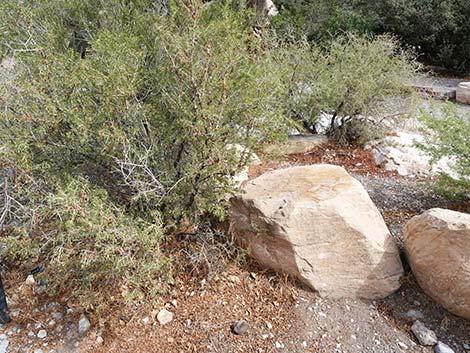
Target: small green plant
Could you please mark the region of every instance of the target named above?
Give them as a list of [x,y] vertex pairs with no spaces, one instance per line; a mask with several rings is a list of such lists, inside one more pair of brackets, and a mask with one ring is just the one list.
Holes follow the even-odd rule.
[[456,105],[449,103],[441,110],[434,110],[431,114],[425,111],[421,111],[421,119],[425,125],[427,132],[431,131],[431,134],[427,133],[425,142],[418,145],[422,150],[430,154],[432,157],[431,163],[434,163],[444,157],[449,159],[459,177],[452,177],[447,174],[442,173],[434,185],[437,189],[451,196],[470,198],[470,145],[469,141],[470,131],[470,116],[459,114]]

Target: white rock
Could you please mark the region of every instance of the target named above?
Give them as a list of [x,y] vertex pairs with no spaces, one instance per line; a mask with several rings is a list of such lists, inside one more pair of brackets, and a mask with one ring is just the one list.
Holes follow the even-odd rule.
[[432,298],[453,314],[470,319],[470,215],[449,210],[436,208],[427,211],[420,215],[413,217],[404,227],[404,246],[413,272],[422,289]]
[[461,178],[454,170],[455,160],[448,157],[443,157],[432,166],[430,165],[431,157],[416,147],[416,143],[423,143],[425,138],[421,135],[416,133],[409,133],[399,132],[392,136],[388,136],[382,140],[370,142],[365,147],[373,150],[376,165],[384,165],[384,168],[389,171],[396,171],[403,176],[419,176],[436,175],[440,173],[445,173],[455,179]]
[[455,353],[454,350],[447,345],[442,342],[438,342],[434,348],[434,352],[437,353]]
[[411,329],[413,333],[416,337],[421,345],[428,346],[432,346],[436,344],[437,342],[437,338],[435,332],[429,329],[422,323],[418,320],[412,325]]
[[344,297],[373,299],[385,297],[400,287],[399,280],[403,271],[397,248],[379,212],[360,183],[349,175],[343,168],[329,165],[315,165],[313,166],[288,168],[269,172],[249,182],[243,189],[244,193],[233,198],[230,217],[232,222],[232,232],[239,243],[250,251],[251,255],[261,264],[279,271],[291,274],[319,292],[321,296],[336,298]]
[[43,339],[47,336],[47,331],[43,329],[39,331],[37,335],[38,338]]
[[28,286],[34,286],[36,283],[35,279],[33,275],[28,275],[25,281],[25,284]]
[[6,353],[9,345],[9,341],[7,336],[4,334],[0,334],[0,353]]
[[405,315],[408,319],[409,318],[413,320],[424,319],[424,314],[420,311],[413,309],[411,309],[407,311]]
[[85,333],[90,329],[91,325],[91,324],[88,318],[83,314],[82,314],[79,320],[78,327],[78,331],[80,334],[84,334]]
[[157,315],[157,319],[162,326],[167,324],[171,322],[173,319],[173,313],[169,311],[166,309],[162,309]]

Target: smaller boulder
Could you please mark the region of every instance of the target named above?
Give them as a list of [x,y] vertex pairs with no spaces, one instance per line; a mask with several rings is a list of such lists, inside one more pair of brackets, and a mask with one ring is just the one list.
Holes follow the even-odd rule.
[[432,298],[453,314],[470,319],[470,264],[469,260],[470,248],[470,215],[450,210],[436,208],[427,211],[420,215],[413,217],[404,227],[404,245],[411,268],[421,288]]

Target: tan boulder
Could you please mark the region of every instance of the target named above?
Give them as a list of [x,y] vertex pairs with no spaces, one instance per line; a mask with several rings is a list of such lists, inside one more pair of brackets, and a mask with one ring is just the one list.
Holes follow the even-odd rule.
[[244,188],[245,193],[232,198],[231,221],[231,230],[241,245],[249,249],[253,257],[260,263],[273,269],[293,275],[324,296],[334,298],[383,298],[399,288],[399,280],[403,271],[397,248],[379,212],[360,183],[352,177],[341,167],[329,165],[316,165],[278,170],[266,173],[246,184]]
[[412,270],[421,288],[432,298],[453,314],[470,319],[470,215],[444,209],[435,208],[427,211],[420,215],[412,218],[406,225],[404,231],[404,244]]

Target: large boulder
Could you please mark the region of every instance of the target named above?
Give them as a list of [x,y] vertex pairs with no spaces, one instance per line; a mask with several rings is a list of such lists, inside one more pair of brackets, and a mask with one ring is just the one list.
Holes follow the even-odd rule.
[[470,319],[470,215],[444,209],[435,208],[427,211],[420,215],[412,218],[406,225],[404,231],[404,246],[413,272],[422,289],[432,298],[453,314]]
[[276,270],[293,275],[325,297],[336,298],[383,298],[399,288],[399,280],[403,271],[397,248],[379,212],[360,183],[352,177],[341,167],[329,165],[316,165],[283,169],[269,172],[247,183],[244,188],[244,193],[232,198],[231,221],[231,230],[240,244],[251,251],[251,255],[261,264]]

